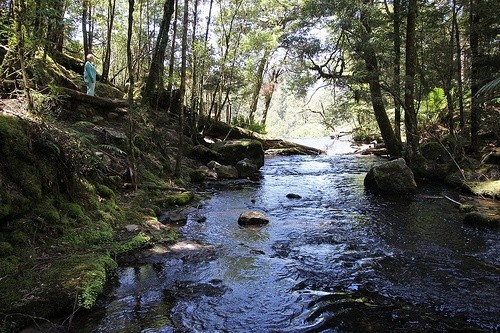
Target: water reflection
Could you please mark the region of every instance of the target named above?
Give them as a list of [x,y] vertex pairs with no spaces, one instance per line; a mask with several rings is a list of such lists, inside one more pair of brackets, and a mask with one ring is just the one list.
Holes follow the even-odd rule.
[[[88,324],[94,332],[396,332],[494,331],[500,327],[498,322],[500,285],[499,262],[500,237],[498,233],[463,226],[461,214],[441,195],[457,196],[452,191],[435,184],[420,184],[419,192],[413,197],[375,195],[364,190],[363,178],[370,165],[378,162],[374,157],[337,156],[299,156],[268,159],[262,171],[263,177],[259,182],[243,183],[220,190],[195,214],[207,217],[203,224],[190,219],[181,230],[187,240],[199,246],[157,256],[154,263],[121,268],[117,286],[103,316]],[[255,229],[242,228],[235,223],[240,213],[246,210],[257,210],[265,213],[270,219],[269,225]],[[288,193],[298,193],[301,198],[286,198]]]

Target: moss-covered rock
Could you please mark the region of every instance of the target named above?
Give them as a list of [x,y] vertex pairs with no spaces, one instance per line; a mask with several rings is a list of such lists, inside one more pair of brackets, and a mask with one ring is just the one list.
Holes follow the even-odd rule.
[[240,140],[230,140],[213,143],[210,148],[222,156],[216,160],[223,165],[231,165],[236,166],[237,162],[246,158],[247,158],[260,169],[264,164],[264,153],[262,143],[257,140]]
[[479,196],[483,196],[493,198],[500,198],[500,180],[492,180],[494,181],[471,182],[465,182],[465,186],[474,194]]
[[400,158],[392,161],[386,162],[371,168],[365,177],[364,182],[365,187],[377,192],[389,194],[412,194],[416,191],[417,187],[413,174],[409,167],[405,163],[404,159]]
[[479,226],[495,228],[500,228],[500,215],[492,213],[479,212],[475,211],[466,214],[464,218],[464,223],[475,226]]

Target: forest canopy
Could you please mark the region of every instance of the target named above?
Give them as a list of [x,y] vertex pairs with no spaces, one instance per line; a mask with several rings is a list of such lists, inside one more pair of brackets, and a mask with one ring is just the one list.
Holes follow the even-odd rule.
[[[201,119],[212,118],[263,132],[270,130],[269,125],[282,128],[270,132],[290,135],[290,129],[309,122],[313,114],[330,133],[344,128],[355,129],[357,134],[379,131],[391,156],[400,156],[404,150],[409,160],[419,155],[422,138],[436,132],[465,140],[469,150],[479,150],[481,136],[491,128],[491,121],[484,116],[486,110],[498,113],[500,58],[499,21],[500,3],[494,0],[445,1],[397,0],[368,1],[364,0],[257,0],[253,1],[233,0],[83,0],[75,2],[66,0],[0,0],[0,85],[3,97],[25,93],[34,109],[31,93],[57,91],[52,84],[83,91],[82,87],[69,84],[65,79],[69,74],[61,73],[58,80],[40,73],[40,62],[56,61],[75,74],[82,75],[85,56],[90,53],[97,57],[98,81],[115,86],[128,93],[129,99],[155,109],[181,108],[177,112],[195,127]],[[313,126],[307,134],[322,130]],[[498,140],[498,127],[493,134]]]

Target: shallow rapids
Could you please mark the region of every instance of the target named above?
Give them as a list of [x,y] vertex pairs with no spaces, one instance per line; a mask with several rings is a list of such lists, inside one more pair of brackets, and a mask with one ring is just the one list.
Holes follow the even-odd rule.
[[[218,184],[211,198],[191,215],[186,226],[180,228],[183,240],[169,251],[145,258],[140,263],[119,268],[116,285],[102,309],[81,320],[78,332],[260,332],[424,332],[475,331],[494,332],[500,328],[500,236],[497,231],[463,226],[461,213],[443,195],[458,199],[458,193],[439,184],[420,183],[416,196],[380,196],[364,191],[363,179],[370,166],[383,160],[375,158],[350,155],[268,157],[260,180]],[[271,219],[269,225],[259,228],[240,228],[237,223],[238,214],[247,210],[258,210]],[[299,194],[300,198],[286,198],[289,193]],[[207,219],[198,223],[200,216]]]

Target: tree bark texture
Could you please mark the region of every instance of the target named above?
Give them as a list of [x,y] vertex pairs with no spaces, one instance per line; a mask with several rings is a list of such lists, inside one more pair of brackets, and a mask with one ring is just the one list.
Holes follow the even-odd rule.
[[405,80],[405,121],[408,156],[410,164],[418,156],[420,155],[419,136],[417,125],[417,118],[415,106],[415,81],[414,83],[416,72],[416,30],[417,4],[417,0],[408,0],[407,21],[406,37]]
[[148,77],[146,82],[145,91],[145,95],[146,99],[151,99],[155,92],[163,89],[164,62],[169,39],[168,35],[170,27],[171,18],[174,12],[174,8],[175,0],[165,0],[163,11],[163,16],[158,35],[155,47],[153,51],[152,59]]
[[189,10],[189,0],[185,0],[184,3],[183,28],[182,34],[181,65],[181,78],[180,89],[181,109],[179,113],[178,122],[178,149],[174,173],[175,177],[180,177],[180,172],[182,163],[184,146],[184,111],[186,89],[187,55],[187,42]]
[[106,46],[103,65],[102,77],[102,81],[107,83],[108,79],[110,66],[111,56],[111,46],[112,32],[115,14],[116,0],[108,0],[108,12],[107,33]]

